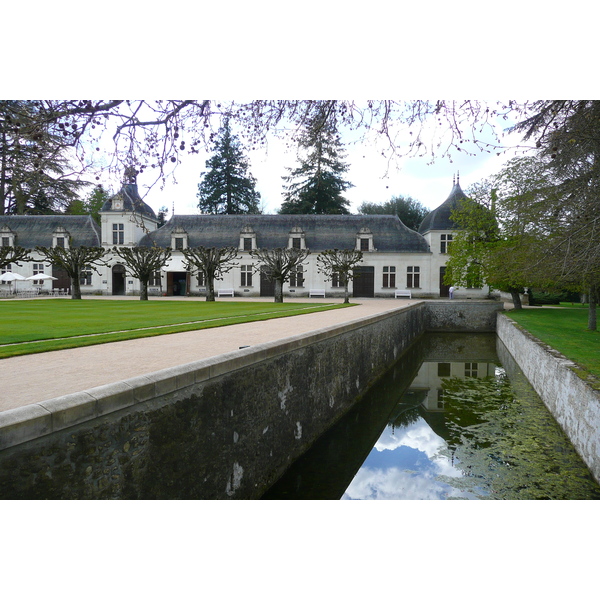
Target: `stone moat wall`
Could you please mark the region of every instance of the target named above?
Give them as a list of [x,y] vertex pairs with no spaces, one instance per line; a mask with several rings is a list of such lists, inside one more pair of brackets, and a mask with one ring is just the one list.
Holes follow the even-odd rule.
[[374,381],[398,359],[410,344],[426,330],[493,331],[502,303],[438,301],[392,309],[383,314],[272,343],[260,345],[144,376],[0,413],[0,499],[250,499],[260,497],[285,469],[351,408]]
[[550,411],[590,470],[595,479],[600,483],[600,392],[580,378],[576,373],[576,365],[520,327],[506,315],[498,314],[497,333],[498,337],[519,366],[524,375]]

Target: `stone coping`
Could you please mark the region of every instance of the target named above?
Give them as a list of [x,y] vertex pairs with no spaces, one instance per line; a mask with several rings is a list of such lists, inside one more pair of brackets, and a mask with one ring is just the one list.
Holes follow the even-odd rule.
[[422,304],[394,308],[384,312],[279,340],[256,345],[216,356],[93,388],[0,412],[0,450],[5,449],[162,396],[171,392],[201,383],[229,372],[255,364],[321,341],[364,327]]

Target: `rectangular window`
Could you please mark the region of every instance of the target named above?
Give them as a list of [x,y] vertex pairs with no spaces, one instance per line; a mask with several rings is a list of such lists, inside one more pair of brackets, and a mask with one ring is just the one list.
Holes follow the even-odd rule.
[[10,238],[8,237],[2,237],[2,246],[6,247],[11,245],[10,242]]
[[206,286],[205,275],[203,271],[199,271],[197,274],[197,283],[198,287],[204,287]]
[[340,273],[334,272],[332,275],[332,287],[344,287],[344,277]]
[[302,266],[299,266],[292,270],[290,274],[290,279],[289,283],[290,287],[301,287],[304,285],[303,270]]
[[450,377],[451,373],[451,363],[438,363],[438,376],[441,377]]
[[452,234],[441,234],[440,249],[440,253],[444,254],[448,252],[453,238]]
[[293,237],[295,238],[292,238],[292,248],[299,249],[301,249],[301,238],[297,237]]
[[0,275],[1,275],[7,272],[12,272],[12,265],[10,264],[8,265],[6,265],[0,269]]
[[156,287],[160,287],[161,285],[161,272],[159,271],[155,271],[151,276],[149,280],[149,286]]
[[113,245],[120,245],[124,244],[124,224],[113,224]]
[[396,266],[383,266],[383,288],[395,288],[396,284],[395,278],[396,276]]
[[252,286],[252,265],[241,265],[241,287],[247,287]]
[[407,288],[420,288],[420,267],[416,266],[408,266],[407,269]]
[[[34,263],[33,266],[33,275],[44,274],[44,264],[42,263]],[[35,285],[41,285],[43,284],[43,280],[34,280],[33,283]]]
[[441,410],[445,408],[445,391],[442,389],[438,389],[437,392],[437,408]]
[[65,248],[65,238],[63,237],[57,237],[56,240],[56,247]]
[[363,251],[369,251],[369,239],[367,238],[361,238],[360,241],[360,250]]
[[175,250],[182,250],[184,247],[184,239],[181,237],[176,237],[175,240]]
[[243,239],[243,247],[244,251],[248,251],[248,252],[252,250],[252,238],[250,237],[246,237],[244,238]]
[[465,377],[477,377],[478,375],[478,363],[465,363]]
[[90,268],[88,267],[84,267],[80,274],[80,285],[91,285],[92,283],[92,272]]

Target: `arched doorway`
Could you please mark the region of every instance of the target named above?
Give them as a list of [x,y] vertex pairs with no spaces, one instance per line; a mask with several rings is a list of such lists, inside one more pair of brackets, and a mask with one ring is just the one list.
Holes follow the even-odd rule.
[[125,295],[125,279],[126,271],[124,265],[120,264],[116,264],[112,269],[112,295]]

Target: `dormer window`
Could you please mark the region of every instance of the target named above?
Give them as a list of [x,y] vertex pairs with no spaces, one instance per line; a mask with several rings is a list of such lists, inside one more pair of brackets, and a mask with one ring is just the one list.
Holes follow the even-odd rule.
[[369,228],[364,227],[360,229],[357,235],[356,244],[356,250],[359,250],[365,252],[375,251],[373,240],[373,234]]
[[179,226],[171,232],[171,246],[172,250],[176,250],[180,251],[188,248],[188,233],[181,227]]
[[15,234],[8,226],[4,225],[0,230],[0,238],[1,245],[5,247],[10,246],[15,246]]
[[289,234],[288,248],[304,249],[306,248],[304,231],[299,227],[293,227]]
[[69,247],[70,234],[64,227],[60,226],[55,229],[53,233],[53,240],[52,247],[58,247],[68,249]]
[[256,234],[251,226],[247,225],[242,228],[240,233],[239,250],[249,252],[257,248],[256,241]]

